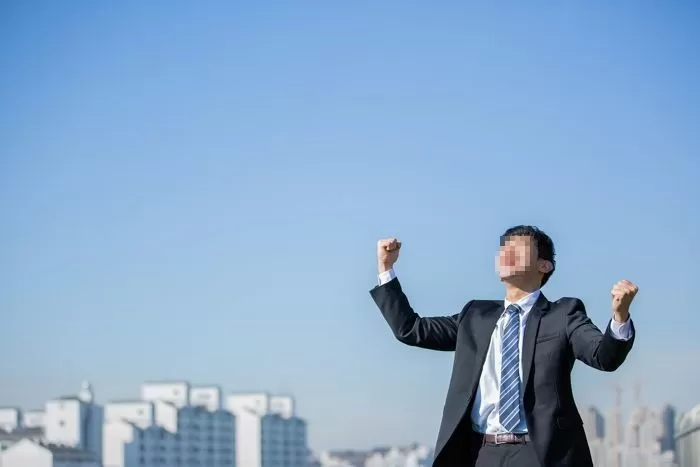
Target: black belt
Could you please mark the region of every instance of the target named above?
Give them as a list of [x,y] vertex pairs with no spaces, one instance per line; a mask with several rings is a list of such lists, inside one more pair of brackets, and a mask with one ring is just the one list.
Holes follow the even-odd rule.
[[530,442],[530,436],[527,434],[503,433],[497,434],[483,434],[483,443],[494,444],[525,444]]

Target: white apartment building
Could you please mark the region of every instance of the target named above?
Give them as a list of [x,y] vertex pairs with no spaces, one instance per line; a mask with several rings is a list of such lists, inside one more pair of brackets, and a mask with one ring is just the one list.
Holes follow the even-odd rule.
[[84,400],[77,397],[65,397],[46,402],[44,422],[44,435],[47,442],[54,444],[61,445],[93,453],[100,458],[102,453],[103,408],[92,403],[92,399]]
[[23,428],[43,428],[45,425],[45,410],[31,410],[23,412],[22,423]]
[[679,467],[695,467],[700,466],[700,404],[678,418],[676,433],[676,442],[678,457],[678,463]]
[[[69,396],[51,400],[46,403],[44,411],[34,411],[22,414],[20,409],[3,409],[0,413],[3,428],[0,432],[0,451],[9,451],[8,456],[20,456],[30,452],[47,453],[46,449],[50,449],[52,457],[64,459],[77,457],[75,451],[84,451],[92,455],[80,457],[79,463],[101,458],[102,442],[102,408],[93,402],[94,397],[90,383],[84,383],[78,396]],[[24,440],[28,442],[13,449],[19,442]]]
[[101,467],[101,463],[99,459],[95,454],[79,449],[63,446],[42,444],[28,439],[22,439],[9,447],[0,453],[0,467]]
[[40,443],[46,442],[43,428],[25,428],[21,427],[16,430],[11,432],[7,432],[3,430],[0,430],[0,452],[5,450],[17,442],[26,439]]
[[221,392],[218,387],[192,387],[186,382],[148,382],[141,386],[141,400],[109,402],[105,407],[105,419],[103,435],[103,467],[149,467],[153,466],[194,467],[234,467],[236,458],[235,448],[236,428],[234,415],[220,408]]
[[306,467],[308,461],[307,426],[305,421],[296,416],[293,398],[286,396],[275,396],[263,393],[237,394],[229,396],[226,401],[227,409],[236,416],[236,455],[237,467]]
[[194,386],[190,388],[190,405],[200,407],[202,407],[210,412],[214,412],[223,409],[222,398],[222,390],[217,386]]
[[22,413],[19,408],[9,407],[0,408],[0,430],[7,432],[11,432],[16,430],[22,426]]

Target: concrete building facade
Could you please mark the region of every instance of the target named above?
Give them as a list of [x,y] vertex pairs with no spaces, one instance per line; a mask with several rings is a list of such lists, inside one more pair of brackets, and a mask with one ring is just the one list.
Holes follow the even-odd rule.
[[700,404],[686,413],[680,416],[677,424],[675,440],[679,467],[695,467],[700,466]]
[[230,395],[226,400],[227,409],[236,416],[236,441],[237,467],[305,467],[308,461],[309,453],[307,442],[307,423],[295,415],[294,398],[287,396],[276,396],[263,393]]

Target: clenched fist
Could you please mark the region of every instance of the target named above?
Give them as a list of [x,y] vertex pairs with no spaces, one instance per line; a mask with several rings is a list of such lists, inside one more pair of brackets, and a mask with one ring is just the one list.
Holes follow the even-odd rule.
[[638,290],[638,286],[627,280],[621,280],[614,285],[611,291],[612,299],[612,308],[616,321],[623,322],[627,320],[629,316],[629,311],[630,305]]
[[398,259],[401,242],[394,238],[388,238],[390,239],[379,240],[377,244],[377,254],[379,273],[384,272],[392,268]]

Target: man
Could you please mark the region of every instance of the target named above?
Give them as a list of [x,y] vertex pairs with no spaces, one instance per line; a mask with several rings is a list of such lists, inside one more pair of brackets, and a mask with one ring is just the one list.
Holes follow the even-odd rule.
[[455,351],[453,370],[435,450],[434,467],[484,467],[507,466],[520,467],[593,466],[581,418],[574,401],[571,384],[571,372],[575,359],[602,371],[614,371],[623,363],[634,342],[634,327],[630,318],[630,306],[638,287],[625,279],[612,287],[612,317],[604,334],[592,323],[581,300],[576,298],[563,298],[551,303],[540,291],[555,270],[555,253],[552,241],[544,232],[533,226],[515,226],[502,235],[495,267],[505,288],[505,300],[470,300],[457,315],[437,317],[421,317],[414,312],[393,270],[402,244],[395,238],[378,241],[379,286],[369,291],[397,339],[407,345],[441,351]]

